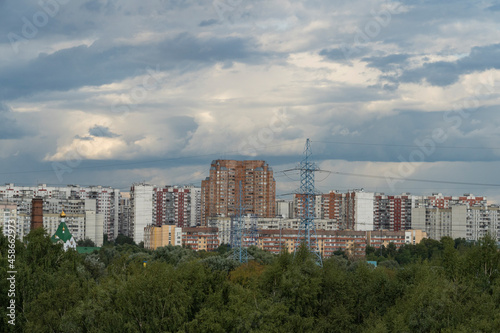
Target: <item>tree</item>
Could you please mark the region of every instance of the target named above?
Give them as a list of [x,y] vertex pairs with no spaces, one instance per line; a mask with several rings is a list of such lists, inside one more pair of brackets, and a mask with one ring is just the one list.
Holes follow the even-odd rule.
[[182,262],[188,262],[196,258],[197,256],[196,252],[190,249],[178,246],[168,245],[166,246],[157,248],[153,253],[153,259],[163,261],[167,263],[175,266]]
[[479,240],[477,245],[471,248],[467,253],[467,271],[475,278],[483,281],[488,285],[483,288],[488,288],[491,283],[500,276],[500,255],[496,241],[490,234],[488,234]]
[[107,234],[103,234],[103,246],[110,245],[111,245],[113,244],[109,241],[108,236]]
[[96,244],[91,240],[92,239],[86,238],[85,239],[77,241],[77,246],[82,247],[96,247]]
[[454,280],[458,278],[459,270],[459,259],[458,252],[455,247],[455,241],[450,237],[444,237],[440,240],[443,246],[442,265],[447,275],[450,279]]
[[132,238],[121,234],[115,239],[115,245],[122,245],[127,244],[136,245],[136,244]]
[[217,249],[217,252],[221,255],[223,255],[230,251],[231,249],[231,248],[230,244],[228,244],[222,243],[222,245],[221,243]]
[[271,265],[276,259],[278,257],[274,254],[268,251],[266,251],[255,246],[251,246],[247,249],[249,257],[251,256],[257,262],[261,264]]

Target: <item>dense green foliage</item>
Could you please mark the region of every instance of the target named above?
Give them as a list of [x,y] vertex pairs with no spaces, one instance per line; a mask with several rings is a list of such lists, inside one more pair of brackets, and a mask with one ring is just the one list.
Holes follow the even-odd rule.
[[[377,268],[363,261],[350,261],[342,254],[324,260],[324,267],[319,267],[303,248],[295,255],[286,253],[276,256],[255,248],[248,249],[253,260],[244,265],[231,259],[230,250],[225,246],[213,253],[195,252],[186,248],[167,246],[151,252],[123,239],[115,245],[110,244],[91,254],[79,254],[71,250],[65,253],[60,245],[53,245],[44,230],[37,229],[30,234],[23,243],[16,243],[16,326],[8,325],[5,305],[9,302],[6,291],[1,293],[1,331],[36,332],[500,332],[500,255],[494,240],[488,237],[475,244],[444,237],[441,241],[426,240],[416,246],[390,247],[381,250],[367,249],[367,259],[380,262]],[[2,291],[7,290],[7,239],[0,235],[0,285]]]
[[77,241],[77,246],[84,247],[96,247],[96,245],[91,239],[87,238],[86,239]]

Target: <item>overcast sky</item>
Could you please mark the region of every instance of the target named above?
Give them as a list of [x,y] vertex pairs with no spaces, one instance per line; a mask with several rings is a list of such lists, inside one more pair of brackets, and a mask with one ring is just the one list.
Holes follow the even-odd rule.
[[[103,184],[127,190],[133,182],[146,181],[157,185],[199,183],[206,177],[213,158],[264,159],[274,168],[280,195],[298,188],[298,172],[279,173],[300,163],[306,138],[312,141],[313,158],[322,169],[356,175],[317,173],[317,189],[324,192],[357,188],[394,194],[402,192],[487,195],[491,201],[500,202],[500,188],[483,184],[500,184],[500,1],[465,0],[461,1],[420,0],[399,2],[372,0],[327,1],[309,0],[140,0],[52,0],[46,1],[0,0],[0,182],[24,184]],[[477,185],[420,182],[388,179],[392,177],[473,183]],[[358,176],[372,174],[381,178]]]

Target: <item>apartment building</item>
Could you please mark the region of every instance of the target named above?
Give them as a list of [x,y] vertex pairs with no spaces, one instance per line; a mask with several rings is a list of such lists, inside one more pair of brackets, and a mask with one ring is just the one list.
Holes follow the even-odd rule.
[[182,228],[182,245],[190,248],[196,251],[215,251],[219,247],[218,232],[217,228],[203,227],[196,227],[192,228]]
[[148,249],[154,250],[158,248],[170,245],[175,246],[182,246],[182,228],[178,227],[174,225],[162,225],[160,226],[150,225],[145,228],[144,237],[144,247]]
[[[11,183],[0,186],[0,201],[22,198],[27,200],[27,202],[34,198],[51,199],[94,199],[96,202],[96,213],[104,215],[104,232],[108,235],[108,239],[113,239],[117,237],[118,233],[118,219],[120,191],[111,187],[95,186],[82,187],[78,185],[58,186],[48,186],[45,184],[40,184],[37,186],[17,186],[14,184]],[[29,203],[29,210],[31,210],[31,203]]]
[[201,190],[202,219],[201,225],[206,226],[209,217],[222,216],[220,217],[234,216],[239,214],[240,203],[243,210],[243,215],[250,214],[254,214],[260,217],[275,217],[276,207],[275,200],[276,182],[274,178],[272,169],[265,161],[253,160],[242,161],[230,160],[213,160],[209,172],[209,177],[202,181]]
[[[136,243],[144,241],[144,228],[149,225],[161,226],[162,225],[174,225],[178,227],[193,227],[197,226],[201,218],[200,195],[202,189],[191,186],[167,186],[161,187],[143,183],[136,183],[131,188],[129,202],[124,201],[123,204],[129,204],[129,208],[122,208],[122,229],[125,235],[133,238]],[[131,211],[127,216],[127,210]]]
[[[104,224],[104,214],[97,212],[96,199],[69,199],[51,198],[43,200],[42,226],[47,231],[49,235],[53,235],[58,229],[60,222],[60,213],[65,210],[65,221],[68,229],[74,237],[76,241],[88,238],[92,240],[97,246],[101,246],[103,242]],[[32,199],[21,197],[11,197],[8,202],[0,203],[0,227],[5,221],[5,215],[2,223],[2,210],[5,211],[2,207],[9,207],[10,210],[9,219],[14,222],[16,230],[16,235],[19,239],[23,239],[31,230],[31,221]]]
[[[317,244],[319,251],[323,257],[329,257],[337,251],[343,251],[348,255],[354,257],[364,257],[368,245],[379,249],[382,245],[387,247],[390,243],[394,243],[397,249],[405,244],[417,244],[427,235],[419,231],[415,231],[415,236],[414,240],[410,239],[413,231],[388,231],[384,230],[378,231],[333,230],[317,230]],[[300,242],[298,239],[298,230],[288,229],[282,230],[259,230],[259,235],[257,243],[259,248],[278,254],[284,247],[289,252],[294,252]]]
[[23,232],[18,229],[17,220],[17,205],[12,203],[4,202],[0,202],[0,228],[2,228],[3,234],[6,235],[10,233],[9,229],[10,230],[14,230],[16,234]]
[[496,205],[484,205],[468,206],[468,203],[449,206],[448,208],[426,207],[414,208],[412,212],[412,228],[424,230],[428,234],[430,238],[438,240],[445,236],[456,238],[464,238],[470,241],[476,241],[488,234],[500,241],[500,215],[499,213],[500,207]]
[[[332,191],[327,194],[313,196],[314,203],[313,203],[315,218],[334,221],[338,224],[338,229],[349,230],[365,231],[374,229],[374,193],[359,189],[342,193]],[[305,197],[301,194],[296,194],[294,198],[294,204],[295,212],[294,217],[299,218],[303,213],[304,201]]]

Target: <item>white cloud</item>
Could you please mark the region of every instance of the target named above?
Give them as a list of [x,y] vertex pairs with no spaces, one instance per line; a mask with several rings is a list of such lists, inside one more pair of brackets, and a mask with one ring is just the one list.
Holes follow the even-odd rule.
[[[28,43],[19,45],[20,53],[14,55],[9,44],[0,43],[0,73],[12,78],[0,91],[0,97],[12,110],[9,115],[29,135],[2,143],[2,162],[16,160],[22,153],[29,154],[43,166],[49,161],[63,161],[76,151],[83,160],[124,160],[136,162],[158,158],[213,154],[217,158],[232,153],[245,158],[266,156],[282,163],[300,155],[305,138],[393,143],[397,140],[413,141],[434,128],[434,113],[450,110],[475,98],[481,107],[492,111],[500,105],[499,89],[500,71],[493,69],[461,75],[457,82],[444,87],[421,82],[406,83],[397,81],[402,72],[440,61],[452,63],[468,55],[473,47],[498,43],[498,13],[484,12],[484,8],[463,2],[446,4],[421,3],[410,6],[383,0],[337,2],[297,1],[284,0],[243,2],[220,17],[210,1],[135,1],[127,0],[90,3],[70,2]],[[498,117],[476,113],[462,129],[450,130],[447,145],[463,144],[462,140],[473,140],[468,145],[494,145],[498,140]],[[203,165],[183,166],[183,159],[170,168],[121,170],[114,174],[117,183],[144,178],[156,183],[183,182],[186,177],[199,181]],[[470,166],[478,167],[485,175],[492,170],[483,157],[458,151],[445,158],[462,160],[463,165],[427,163],[411,174],[428,179],[439,173],[458,179],[470,178]],[[379,174],[399,166],[392,155],[381,148],[381,158],[392,162],[366,161],[366,151],[353,147],[340,151],[354,161],[326,161],[326,166],[360,173]],[[356,45],[356,34],[376,19],[373,14],[399,5],[398,10],[376,35]],[[338,186],[384,188],[384,183],[376,179],[328,176],[325,188]],[[365,58],[408,54],[407,60],[391,69],[372,68]],[[341,54],[337,60],[320,55],[321,50],[338,50],[341,45],[360,47],[358,53],[348,61]],[[71,49],[83,45],[86,57],[97,66],[107,63],[98,74],[100,80],[82,79],[92,67],[83,67],[80,50]],[[35,72],[30,64],[36,62],[41,53],[58,57],[59,63]],[[411,111],[422,117],[417,125],[396,123],[400,111]],[[89,130],[97,125],[107,127],[117,137],[89,137]],[[273,118],[285,109],[287,121],[277,128]],[[53,81],[71,69],[67,87]],[[4,22],[7,31],[20,28],[20,19]],[[280,177],[279,190],[286,193],[293,186]],[[148,69],[154,70],[156,82],[137,95],[151,79]],[[105,171],[85,172],[85,177],[100,179]],[[485,81],[493,84],[491,91],[480,90]],[[33,81],[35,90],[18,93]],[[446,167],[453,168],[453,173],[445,174]],[[72,51],[70,58],[60,55]],[[175,61],[165,61],[169,54]],[[397,130],[406,128],[404,136]],[[213,156],[207,156],[206,167]],[[498,150],[489,154],[498,157]],[[492,173],[491,180],[499,179]]]

